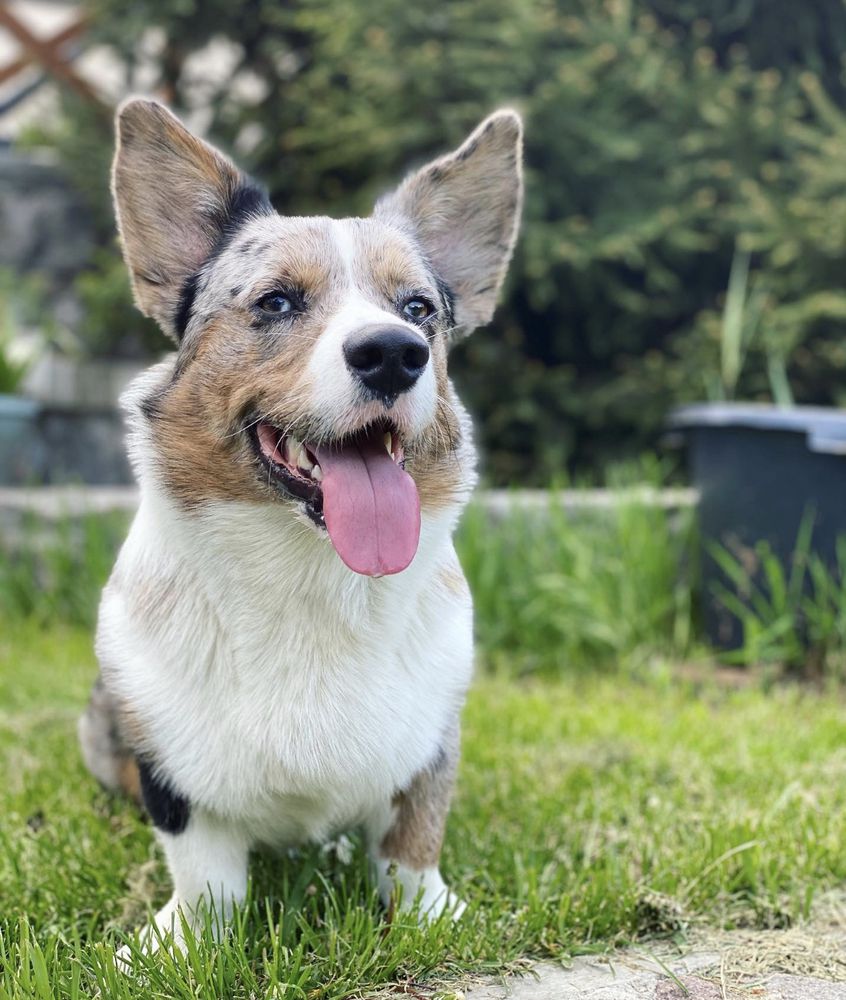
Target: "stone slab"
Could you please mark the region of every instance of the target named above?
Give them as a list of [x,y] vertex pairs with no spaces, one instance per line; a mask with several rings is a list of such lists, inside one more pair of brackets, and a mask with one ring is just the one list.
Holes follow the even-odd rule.
[[846,1000],[846,983],[830,982],[812,977],[780,973],[771,975],[756,983],[745,984],[741,989],[730,987],[725,991],[712,975],[702,975],[719,967],[719,952],[694,953],[681,959],[662,963],[642,955],[628,952],[605,958],[576,958],[568,968],[547,963],[538,964],[528,975],[473,987],[465,993],[465,1000],[726,1000],[741,996],[756,1000]]

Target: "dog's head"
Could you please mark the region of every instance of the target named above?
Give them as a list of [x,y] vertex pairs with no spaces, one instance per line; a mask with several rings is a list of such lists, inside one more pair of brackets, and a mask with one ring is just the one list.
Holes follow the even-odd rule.
[[141,404],[162,479],[186,505],[217,498],[288,503],[328,533],[341,558],[355,571],[377,576],[402,570],[415,555],[420,525],[420,504],[438,507],[455,499],[472,475],[461,446],[466,424],[446,374],[449,341],[490,319],[515,239],[521,198],[520,119],[511,111],[498,112],[484,121],[459,149],[414,173],[392,194],[379,201],[371,218],[281,217],[263,195],[226,157],[192,135],[161,104],[136,98],[120,109],[113,185],[119,229],[137,303],[179,346],[167,378]]

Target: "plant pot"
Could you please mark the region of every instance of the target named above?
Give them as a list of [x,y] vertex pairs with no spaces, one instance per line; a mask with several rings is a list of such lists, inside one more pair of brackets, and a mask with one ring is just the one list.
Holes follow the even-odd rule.
[[783,408],[762,404],[703,404],[676,409],[669,420],[670,428],[681,433],[685,445],[692,482],[699,494],[698,512],[702,544],[702,594],[706,633],[715,647],[728,650],[739,648],[743,643],[742,623],[716,596],[721,586],[736,590],[714,557],[714,545],[724,547],[763,587],[758,542],[765,541],[788,573],[803,516],[814,516],[809,548],[832,569],[836,566],[837,537],[846,533],[846,411],[802,406]]
[[31,400],[16,396],[0,394],[0,485],[25,484],[33,481],[38,478],[39,461],[36,434],[36,422],[39,409],[39,404]]

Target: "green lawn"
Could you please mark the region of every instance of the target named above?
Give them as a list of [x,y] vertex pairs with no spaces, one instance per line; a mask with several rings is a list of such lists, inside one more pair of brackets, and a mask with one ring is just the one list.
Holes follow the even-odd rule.
[[517,681],[483,676],[476,682],[465,716],[463,764],[444,857],[445,874],[472,906],[457,928],[443,922],[421,931],[401,921],[387,926],[366,877],[360,850],[348,864],[320,850],[283,858],[256,859],[251,900],[223,945],[203,943],[186,958],[149,960],[137,979],[121,978],[110,961],[116,944],[167,894],[166,877],[149,829],[129,804],[105,796],[85,774],[76,750],[75,721],[95,671],[89,632],[81,628],[0,623],[0,997],[141,997],[333,998],[373,994],[398,982],[424,996],[468,972],[498,971],[526,956],[564,957],[652,934],[683,934],[694,923],[781,927],[807,912],[816,893],[846,878],[846,713],[843,698],[788,689],[734,691],[606,676]]

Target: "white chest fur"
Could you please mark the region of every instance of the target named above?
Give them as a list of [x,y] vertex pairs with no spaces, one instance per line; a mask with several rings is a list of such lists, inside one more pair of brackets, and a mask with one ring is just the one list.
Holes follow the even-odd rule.
[[282,507],[227,503],[190,516],[177,512],[160,494],[147,494],[103,599],[97,648],[108,685],[128,705],[146,748],[180,791],[203,808],[243,824],[255,841],[282,842],[323,838],[331,829],[352,823],[393,794],[436,757],[444,732],[463,701],[472,666],[472,615],[468,593],[456,588],[451,533],[456,512],[424,518],[420,549],[408,571],[378,581],[354,575],[343,566],[328,542]]

